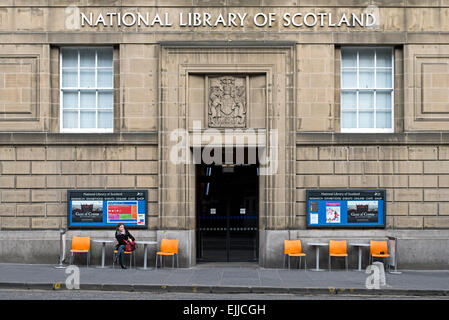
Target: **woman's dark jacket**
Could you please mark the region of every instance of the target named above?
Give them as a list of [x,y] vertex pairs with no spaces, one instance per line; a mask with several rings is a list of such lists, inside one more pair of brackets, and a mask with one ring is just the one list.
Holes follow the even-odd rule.
[[126,245],[125,239],[126,240],[128,240],[129,237],[132,241],[135,241],[135,238],[131,235],[127,229],[125,229],[125,234],[121,234],[119,230],[116,230],[115,236],[118,242],[118,244],[116,246],[117,249],[120,245]]

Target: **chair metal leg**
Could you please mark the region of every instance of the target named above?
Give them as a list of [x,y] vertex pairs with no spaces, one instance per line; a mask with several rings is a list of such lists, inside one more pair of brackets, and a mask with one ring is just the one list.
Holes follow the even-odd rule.
[[348,271],[348,257],[345,257],[346,271]]
[[172,269],[174,269],[174,253],[172,256]]
[[328,262],[329,267],[329,271],[331,271],[331,256],[329,256],[329,264]]
[[299,257],[299,267],[298,267],[300,270],[301,266],[301,257]]
[[306,256],[305,257],[305,272],[307,269]]
[[290,271],[290,254],[288,257],[288,268]]
[[156,270],[157,268],[157,263],[158,255],[156,254],[155,268]]
[[178,260],[179,255],[177,253],[176,255],[177,261],[176,265],[177,263],[177,268],[179,268],[179,258]]

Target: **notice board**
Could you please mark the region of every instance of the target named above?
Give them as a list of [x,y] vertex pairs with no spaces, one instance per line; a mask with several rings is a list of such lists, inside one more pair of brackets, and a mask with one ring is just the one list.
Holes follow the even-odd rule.
[[148,190],[67,190],[67,212],[68,222],[67,224],[69,229],[94,228],[106,228],[111,229],[115,228],[118,223],[122,223],[128,228],[141,228],[146,229],[148,225],[147,210],[148,194]]
[[385,228],[386,210],[386,190],[357,190],[353,189],[337,190],[321,190],[306,190],[307,219],[307,228]]

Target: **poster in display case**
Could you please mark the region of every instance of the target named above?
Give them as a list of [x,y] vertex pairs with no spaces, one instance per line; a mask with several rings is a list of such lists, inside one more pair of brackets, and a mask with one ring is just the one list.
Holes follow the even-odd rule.
[[386,190],[356,190],[352,189],[342,190],[306,190],[307,216],[307,228],[385,228],[386,208]]
[[68,222],[67,224],[69,229],[96,228],[115,228],[118,223],[122,223],[128,228],[147,228],[148,222],[147,218],[148,214],[147,210],[148,194],[148,190],[67,190],[67,216]]

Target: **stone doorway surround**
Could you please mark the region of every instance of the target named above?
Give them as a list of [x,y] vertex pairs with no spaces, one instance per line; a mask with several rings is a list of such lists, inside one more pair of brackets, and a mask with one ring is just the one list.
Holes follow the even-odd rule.
[[[269,155],[276,151],[276,169],[273,174],[260,176],[259,185],[259,264],[264,267],[270,254],[270,247],[267,234],[272,230],[286,230],[293,227],[295,215],[295,120],[295,45],[291,43],[239,43],[235,44],[215,43],[178,43],[161,43],[160,53],[159,94],[159,139],[160,177],[159,200],[160,207],[158,233],[167,233],[180,239],[180,266],[189,267],[196,264],[195,251],[196,206],[195,201],[195,165],[193,161],[186,163],[176,164],[169,160],[172,148],[177,142],[172,140],[172,133],[178,129],[185,130],[191,137],[199,133],[195,121],[201,121],[201,133],[209,128],[208,113],[209,98],[206,83],[210,77],[233,76],[245,79],[247,91],[247,118],[243,130],[255,130],[266,137],[255,141],[258,148]],[[236,141],[236,137],[230,137],[225,128],[214,128],[215,132]],[[207,136],[202,135],[201,145],[210,143]],[[276,139],[273,139],[273,131],[277,132]],[[250,146],[247,141],[242,147]],[[261,93],[256,99],[256,92]]]

